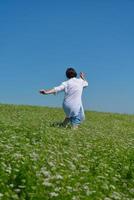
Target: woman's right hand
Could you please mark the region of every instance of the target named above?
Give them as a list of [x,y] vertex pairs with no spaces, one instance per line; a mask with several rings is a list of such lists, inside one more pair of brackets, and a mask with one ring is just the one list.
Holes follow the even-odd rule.
[[43,89],[44,90],[40,90],[39,93],[42,94],[47,94],[47,91]]

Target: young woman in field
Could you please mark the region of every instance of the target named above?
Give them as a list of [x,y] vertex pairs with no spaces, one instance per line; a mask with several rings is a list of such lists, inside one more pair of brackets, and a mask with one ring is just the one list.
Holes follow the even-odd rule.
[[63,104],[63,108],[66,115],[66,117],[63,123],[63,126],[65,126],[70,122],[71,122],[73,129],[77,129],[78,127],[85,118],[84,109],[83,110],[82,100],[82,96],[83,88],[87,87],[88,86],[88,82],[85,80],[84,73],[81,72],[80,74],[80,78],[77,78],[77,74],[74,68],[68,68],[66,71],[66,76],[68,79],[68,80],[64,82],[59,86],[49,90],[44,90],[46,89],[40,90],[40,93],[45,95],[59,93],[57,92],[64,91],[65,93]]

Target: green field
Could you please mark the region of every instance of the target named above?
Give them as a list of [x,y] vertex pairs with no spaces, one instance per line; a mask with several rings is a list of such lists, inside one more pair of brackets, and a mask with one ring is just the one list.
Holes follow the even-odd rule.
[[61,121],[64,116],[62,109],[31,106],[0,105],[0,200],[47,200],[51,199],[58,200],[134,200],[134,116],[108,113],[86,112],[86,120],[77,131],[66,128],[59,127],[55,124]]

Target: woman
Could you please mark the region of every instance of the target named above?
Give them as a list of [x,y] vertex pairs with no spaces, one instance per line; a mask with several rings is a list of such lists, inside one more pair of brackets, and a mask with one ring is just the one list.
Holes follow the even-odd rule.
[[63,104],[63,108],[66,115],[66,117],[63,123],[64,127],[65,126],[70,122],[71,122],[73,128],[76,129],[77,129],[80,124],[85,118],[84,109],[83,110],[82,100],[82,96],[83,88],[87,87],[88,86],[88,82],[85,80],[84,73],[80,73],[80,78],[77,78],[77,74],[74,68],[68,68],[66,71],[66,75],[68,79],[68,80],[64,82],[59,86],[49,90],[40,90],[40,93],[43,94],[47,95],[48,94],[53,94],[57,93],[61,91],[64,91],[65,93]]

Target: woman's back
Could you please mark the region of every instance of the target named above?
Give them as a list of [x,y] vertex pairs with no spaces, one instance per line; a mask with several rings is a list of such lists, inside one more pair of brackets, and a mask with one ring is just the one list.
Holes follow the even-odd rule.
[[81,98],[84,85],[84,84],[86,85],[85,81],[84,81],[80,78],[72,78],[67,81],[62,84],[65,86],[65,93],[64,102],[71,104],[69,103],[73,104],[71,103],[81,104]]

